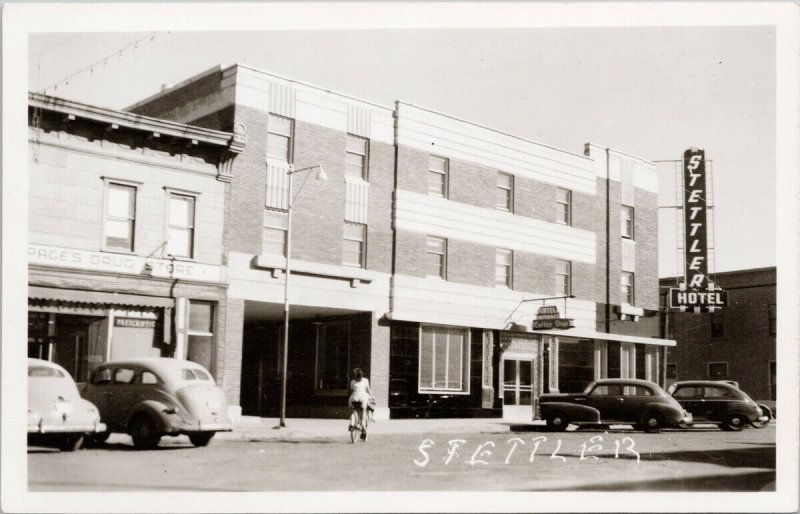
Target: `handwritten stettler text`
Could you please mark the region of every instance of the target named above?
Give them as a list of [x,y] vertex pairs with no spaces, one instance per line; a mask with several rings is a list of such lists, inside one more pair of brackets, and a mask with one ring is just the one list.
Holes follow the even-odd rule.
[[[502,443],[491,441],[485,441],[476,445],[470,444],[464,439],[450,439],[444,444],[438,444],[430,439],[423,440],[417,448],[418,453],[413,462],[417,467],[425,467],[435,459],[440,459],[444,465],[462,464],[471,466],[482,465],[505,465],[522,462],[534,463],[537,458],[564,462],[568,460],[562,453],[568,449],[562,447],[562,439],[551,441],[545,436],[538,436],[528,439],[513,437]],[[574,449],[579,451],[578,460],[598,459],[598,454],[612,452],[614,459],[623,458],[635,458],[638,464],[641,456],[635,449],[635,441],[630,437],[625,437],[606,440],[602,435],[595,435],[584,441]]]

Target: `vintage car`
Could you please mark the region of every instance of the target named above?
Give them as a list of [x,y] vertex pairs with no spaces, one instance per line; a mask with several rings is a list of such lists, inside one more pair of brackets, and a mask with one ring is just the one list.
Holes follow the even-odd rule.
[[63,367],[51,362],[29,358],[28,363],[28,444],[33,445],[54,446],[64,451],[73,451],[82,447],[85,435],[106,431],[106,425],[102,423],[97,407],[87,400],[82,399],[75,383],[70,375]]
[[747,423],[761,429],[769,420],[769,416],[763,411],[761,407],[746,394],[728,381],[684,381],[673,383],[667,391],[693,416],[694,423],[714,423],[719,425],[722,430],[740,431]]
[[194,446],[206,446],[217,431],[231,431],[233,427],[228,417],[224,393],[215,383],[208,371],[200,365],[190,361],[167,358],[139,358],[105,363],[97,367],[82,392],[83,396],[97,405],[104,421],[108,426],[108,431],[94,438],[98,441],[104,441],[110,432],[119,432],[131,434],[135,448],[144,449],[156,447],[162,436],[186,434]]
[[679,403],[656,384],[648,381],[635,379],[602,379],[589,384],[583,392],[574,394],[543,394],[540,399],[540,411],[542,419],[546,420],[548,429],[555,431],[564,431],[570,423],[579,424],[632,424],[634,428],[657,433],[662,427],[679,426],[691,421],[691,416],[681,407]]

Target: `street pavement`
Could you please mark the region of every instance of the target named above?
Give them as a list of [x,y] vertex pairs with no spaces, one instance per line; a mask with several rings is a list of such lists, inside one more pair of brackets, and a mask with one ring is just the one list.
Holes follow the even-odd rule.
[[647,434],[622,428],[572,430],[561,433],[544,432],[540,425],[516,425],[497,420],[390,420],[371,424],[367,443],[350,444],[346,420],[287,420],[287,428],[275,429],[277,419],[245,419],[236,432],[218,435],[207,448],[193,448],[185,436],[163,438],[157,450],[134,451],[128,436],[115,434],[100,447],[70,453],[31,447],[28,453],[30,491],[326,491],[349,490],[396,491],[676,491],[774,491],[775,471],[775,423],[762,430],[749,428],[739,432],[725,432],[714,427],[663,431],[659,434]]

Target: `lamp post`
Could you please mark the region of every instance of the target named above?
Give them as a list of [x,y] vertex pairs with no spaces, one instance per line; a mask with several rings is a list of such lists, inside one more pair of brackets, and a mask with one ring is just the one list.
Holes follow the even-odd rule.
[[293,178],[294,174],[314,169],[318,169],[316,180],[328,180],[322,165],[318,165],[297,169],[291,164],[287,173],[288,179],[287,227],[286,236],[286,255],[284,301],[284,319],[283,342],[282,375],[280,417],[278,429],[286,426],[285,420],[286,414],[286,400],[288,373],[288,351],[290,306],[289,297],[289,293],[291,269],[291,235],[293,203]]

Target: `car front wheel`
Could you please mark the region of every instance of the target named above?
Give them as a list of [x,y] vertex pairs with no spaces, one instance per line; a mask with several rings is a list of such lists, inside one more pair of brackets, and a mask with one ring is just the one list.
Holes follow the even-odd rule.
[[641,424],[645,432],[652,433],[658,433],[662,427],[663,423],[661,415],[655,412],[648,412],[643,418]]
[[131,424],[131,434],[134,445],[137,449],[150,449],[157,446],[161,436],[153,419],[148,414],[138,414],[133,420]]
[[741,415],[735,414],[728,417],[723,426],[731,431],[741,431],[743,428],[746,421],[745,417]]
[[58,447],[61,451],[65,451],[70,452],[80,449],[83,445],[84,441],[84,435],[65,435],[58,443]]
[[194,446],[201,447],[207,446],[213,437],[215,433],[213,432],[198,432],[196,433],[189,434],[190,441]]
[[549,430],[554,432],[561,431],[565,431],[569,424],[569,420],[564,413],[559,411],[551,414],[547,417],[547,426]]

